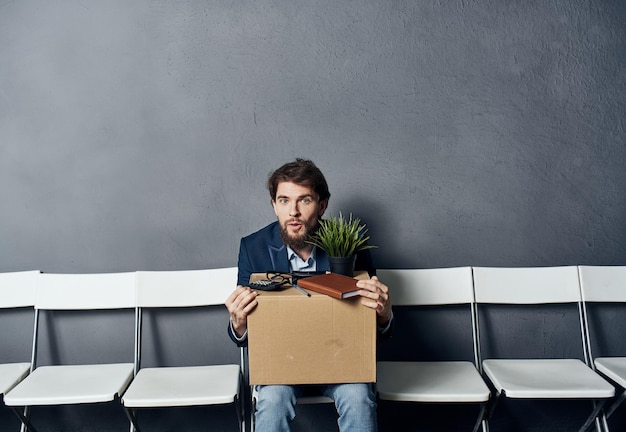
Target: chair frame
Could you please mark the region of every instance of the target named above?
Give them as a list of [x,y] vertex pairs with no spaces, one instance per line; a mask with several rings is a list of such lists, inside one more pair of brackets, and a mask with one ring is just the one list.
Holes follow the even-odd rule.
[[[587,354],[590,360],[590,366],[615,386],[618,391],[609,405],[602,410],[599,418],[605,431],[609,431],[608,419],[626,399],[626,389],[624,385],[624,378],[619,371],[615,371],[605,363],[617,361],[621,365],[626,365],[626,357],[595,357],[592,351],[590,329],[590,319],[588,308],[588,303],[626,303],[626,293],[624,289],[626,282],[626,266],[578,266],[584,320],[585,324],[585,336],[587,340]],[[622,383],[620,384],[615,378],[621,378]],[[614,378],[610,376],[615,374]]]
[[[37,279],[41,272],[38,270],[30,270],[26,271],[10,272],[0,274],[0,309],[31,308],[34,317],[35,311],[35,298]],[[4,388],[0,388],[0,403],[3,403],[5,393],[7,393],[26,377],[32,371],[32,357],[28,362],[10,363],[4,363],[0,365],[7,374],[5,378],[7,382]],[[28,410],[26,407],[22,415],[28,415]]]
[[[37,364],[40,326],[40,311],[69,310],[82,310],[86,311],[127,309],[134,310],[136,322],[137,311],[134,304],[135,292],[135,286],[133,282],[131,292],[127,293],[125,288],[117,293],[125,295],[127,299],[119,297],[112,304],[110,299],[104,300],[99,296],[94,299],[89,299],[85,296],[78,295],[79,300],[74,301],[69,305],[65,305],[63,300],[57,300],[38,284],[35,305],[30,374],[32,375],[38,368]],[[38,278],[57,277],[75,277],[77,281],[94,282],[101,276],[111,283],[115,283],[115,278],[126,279],[135,278],[135,272],[124,272],[120,273],[84,274],[48,274],[42,273]],[[30,419],[29,406],[24,406],[16,403],[9,405],[22,424],[22,429],[32,432],[37,432]],[[46,403],[41,405],[59,406],[66,405],[72,405],[76,403],[90,403],[94,401],[78,401],[74,402]],[[78,294],[78,287],[72,283],[70,288],[64,291],[73,295]],[[26,384],[27,378],[6,394],[10,398],[13,392],[20,388],[20,384]],[[125,389],[125,387],[114,395],[111,402],[119,401],[120,395]],[[53,365],[48,367],[64,367],[68,365]],[[132,375],[126,384],[126,388],[132,380]],[[107,303],[104,307],[100,301]],[[136,356],[133,351],[132,357]],[[97,402],[107,402],[98,400]]]
[[[607,389],[612,386],[592,370],[588,353],[588,344],[583,309],[582,299],[580,292],[578,277],[578,271],[576,266],[564,266],[562,267],[537,267],[503,268],[473,267],[476,304],[476,317],[479,346],[479,352],[481,352],[480,341],[480,325],[479,321],[481,305],[491,304],[512,305],[525,305],[576,304],[578,312],[579,327],[582,348],[583,364],[607,385]],[[493,300],[494,288],[490,287],[492,293],[485,294],[476,281],[483,278],[487,279],[493,277],[493,272],[509,272],[516,277],[516,283],[524,283],[527,290],[517,290],[512,299]],[[544,396],[534,397],[524,397],[520,396],[519,399],[539,400],[552,399],[591,400],[593,408],[579,432],[587,431],[597,419],[610,396],[599,398]],[[505,390],[499,391],[496,384],[493,380],[486,365],[495,360],[482,360],[484,373],[495,393],[495,398],[489,409],[486,422],[492,417],[498,402],[504,397],[508,397]],[[546,277],[550,277],[552,273],[563,273],[557,276],[567,278],[567,282],[559,279],[561,291],[566,291],[565,297],[544,291],[540,281],[545,281]],[[497,282],[501,283],[500,276],[496,276]],[[488,281],[487,285],[493,285],[493,281]],[[483,274],[489,272],[488,277]],[[560,360],[571,360],[569,359],[556,359]],[[477,278],[479,272],[481,277]],[[505,288],[512,290],[509,286]]]
[[[394,361],[383,363],[402,363],[413,366],[425,368],[440,366],[454,368],[455,372],[463,375],[468,379],[472,379],[475,386],[484,385],[484,395],[477,395],[478,389],[472,389],[472,394],[460,395],[449,395],[448,400],[440,395],[427,397],[421,394],[421,400],[416,399],[409,396],[387,397],[378,389],[377,393],[380,400],[401,400],[418,403],[426,403],[426,398],[428,403],[463,403],[479,405],[479,412],[472,430],[476,432],[482,426],[486,432],[487,425],[484,421],[491,398],[491,392],[482,377],[482,371],[480,358],[472,275],[471,267],[454,267],[452,268],[420,269],[401,270],[397,269],[382,269],[377,272],[385,282],[389,284],[394,307],[400,306],[439,307],[450,305],[466,306],[471,324],[472,334],[472,352],[473,362],[465,361],[398,362]],[[475,377],[471,371],[468,376],[466,364],[472,365]],[[420,284],[426,285],[430,289],[420,290]],[[467,287],[461,286],[464,280]],[[380,387],[380,376],[377,383]]]
[[[124,410],[133,427],[137,432],[141,431],[137,416],[139,410],[147,408],[161,408],[173,406],[185,407],[194,406],[209,406],[213,403],[179,402],[174,405],[159,403],[155,401],[142,404],[135,402],[128,406],[125,399],[136,385],[144,385],[149,381],[144,381],[141,375],[142,370],[154,374],[160,374],[177,369],[181,372],[193,372],[193,366],[189,367],[183,366],[170,368],[158,366],[146,368],[141,367],[142,355],[143,311],[153,309],[182,309],[200,307],[207,307],[223,305],[232,284],[236,279],[236,268],[225,268],[221,269],[197,270],[151,271],[137,271],[137,298],[135,362],[135,379],[130,385],[121,399]],[[233,401],[240,432],[245,431],[244,400],[240,395],[244,386],[243,375],[243,353],[240,353],[240,361],[238,375],[239,382],[237,392]],[[172,283],[185,284],[188,289],[184,295],[180,296],[180,291],[171,290]],[[205,370],[233,365],[209,365],[200,367]],[[206,286],[203,282],[214,283],[218,286]]]

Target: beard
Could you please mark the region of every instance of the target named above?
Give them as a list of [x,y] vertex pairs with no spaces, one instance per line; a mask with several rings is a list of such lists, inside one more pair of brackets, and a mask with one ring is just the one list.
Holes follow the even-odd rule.
[[317,230],[318,226],[317,220],[312,224],[302,221],[303,225],[303,231],[298,234],[290,234],[287,228],[287,224],[291,221],[287,221],[280,226],[280,232],[283,243],[294,251],[299,251],[313,246],[308,242]]

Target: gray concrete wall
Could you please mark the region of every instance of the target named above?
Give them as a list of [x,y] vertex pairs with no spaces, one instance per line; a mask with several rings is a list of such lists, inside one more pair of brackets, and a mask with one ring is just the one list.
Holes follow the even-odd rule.
[[626,5],[618,0],[559,0],[544,2],[451,0],[446,2],[287,0],[245,2],[219,1],[21,0],[0,3],[0,271],[39,269],[50,272],[86,272],[187,269],[236,265],[238,239],[274,219],[264,182],[270,170],[295,157],[312,158],[326,174],[331,187],[330,214],[354,212],[369,224],[378,267],[501,266],[585,264],[626,264],[625,185]]
[[624,173],[625,7],[618,1],[501,2],[497,1],[401,2],[263,1],[259,2],[77,1],[46,2],[30,0],[4,3],[0,11],[0,100],[1,270],[40,268],[47,271],[99,271],[198,268],[236,264],[237,239],[274,218],[263,183],[270,169],[297,156],[313,158],[328,176],[333,194],[330,211],[354,212],[370,223],[379,266],[610,264],[625,263]]

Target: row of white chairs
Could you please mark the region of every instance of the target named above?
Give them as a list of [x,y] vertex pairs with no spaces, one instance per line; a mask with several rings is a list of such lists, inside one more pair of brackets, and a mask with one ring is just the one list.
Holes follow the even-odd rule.
[[[150,308],[186,308],[223,306],[236,280],[237,268],[225,268],[206,270],[108,273],[104,274],[50,274],[33,271],[0,273],[0,308],[34,307],[34,326],[31,362],[0,364],[0,395],[5,405],[13,409],[22,422],[22,430],[37,432],[30,414],[31,407],[116,402],[121,404],[130,421],[130,429],[140,430],[136,411],[146,408],[176,407],[225,404],[233,405],[240,431],[244,430],[243,399],[240,392],[243,387],[242,363],[172,367],[141,367],[143,310]],[[66,364],[37,366],[38,343],[41,336],[40,311],[93,311],[134,309],[134,331],[135,344],[128,356],[129,363],[97,364]],[[94,343],[102,344],[108,342],[95,337]],[[212,330],[225,332],[225,326]]]
[[[377,390],[380,399],[405,402],[474,403],[481,407],[473,430],[489,431],[489,422],[499,401],[505,399],[514,400],[590,400],[589,414],[579,430],[584,432],[594,426],[599,431],[609,431],[608,418],[625,398],[626,376],[626,357],[593,357],[590,327],[590,304],[606,302],[626,303],[626,267],[612,266],[564,266],[558,267],[508,268],[479,267],[415,270],[379,270],[378,275],[390,288],[394,308],[405,306],[422,306],[467,305],[467,325],[472,327],[472,353],[474,361],[418,362],[377,362]],[[527,337],[523,343],[541,343],[552,332],[559,333],[551,340],[563,345],[562,353],[580,353],[579,357],[565,358],[553,354],[551,358],[519,358],[496,349],[498,357],[482,358],[490,336],[496,333],[506,338],[508,329],[502,322],[492,323],[487,312],[496,305],[530,312],[514,326],[540,321],[541,338]],[[548,328],[544,323],[547,313],[564,314],[556,305],[570,308],[578,317],[576,328]]]
[[[378,361],[376,391],[381,400],[423,403],[477,403],[480,411],[472,430],[489,430],[489,419],[500,399],[583,399],[591,401],[589,416],[579,430],[585,431],[595,424],[597,430],[609,431],[607,419],[623,400],[626,383],[626,358],[593,357],[589,326],[590,302],[626,302],[626,267],[598,266],[567,266],[561,267],[509,268],[463,267],[432,269],[381,269],[377,274],[390,288],[393,308],[465,305],[472,332],[469,357],[474,360],[414,362]],[[48,274],[37,271],[0,273],[0,308],[34,307],[35,323],[31,361],[0,365],[0,398],[17,413],[25,428],[35,431],[28,407],[119,401],[129,418],[132,428],[140,429],[136,413],[140,408],[224,404],[233,404],[239,429],[245,430],[243,393],[245,353],[242,349],[240,364],[177,367],[141,368],[142,334],[142,311],[147,308],[221,306],[234,287],[237,268],[224,269],[93,274]],[[133,309],[135,314],[133,362],[119,364],[37,366],[37,350],[39,335],[39,313],[43,310],[97,310],[102,309]],[[581,358],[518,359],[512,358],[481,358],[489,321],[483,318],[483,310],[492,304],[509,304],[527,306],[562,304],[570,305],[578,316],[579,329],[566,329],[563,337],[578,336],[571,342],[580,348]]]

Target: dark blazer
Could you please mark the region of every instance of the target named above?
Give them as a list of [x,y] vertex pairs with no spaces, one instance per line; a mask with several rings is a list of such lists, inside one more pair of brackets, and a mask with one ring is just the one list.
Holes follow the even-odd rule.
[[[280,228],[278,222],[274,222],[256,232],[241,239],[238,262],[238,285],[248,285],[251,274],[272,271],[288,273],[290,268],[286,247],[283,243],[280,234]],[[354,270],[366,270],[370,276],[374,276],[376,273],[369,250],[358,252]],[[323,271],[329,270],[329,262],[327,254],[319,248],[316,252],[316,271]],[[232,340],[240,346],[246,346],[247,338],[241,341],[237,341],[229,324],[228,333]]]

